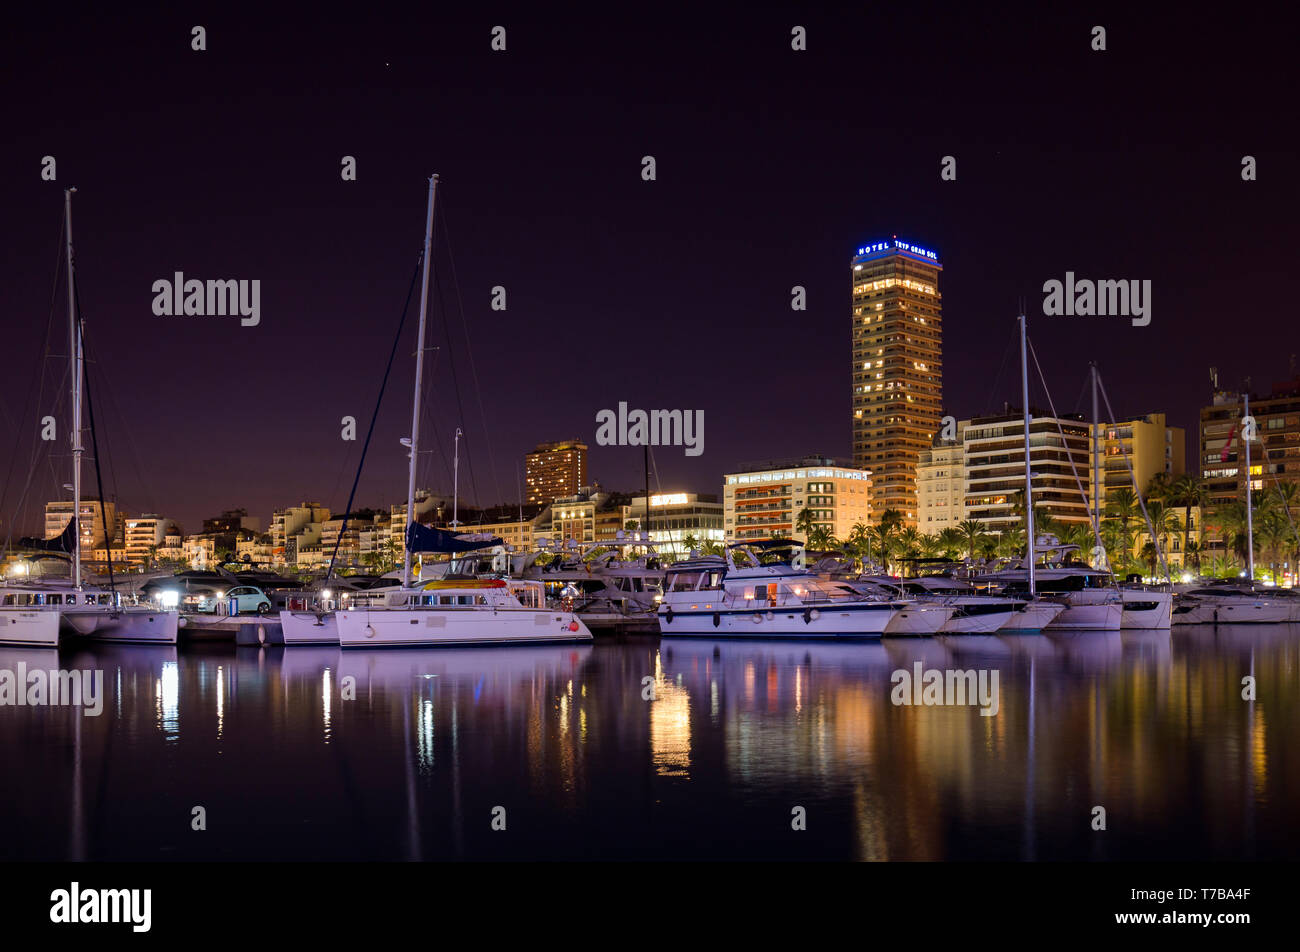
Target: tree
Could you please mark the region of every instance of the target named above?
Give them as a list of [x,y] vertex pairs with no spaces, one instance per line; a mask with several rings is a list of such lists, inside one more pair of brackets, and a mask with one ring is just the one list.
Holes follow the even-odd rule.
[[938,540],[941,552],[947,559],[959,559],[964,547],[965,541],[962,531],[954,526],[942,529],[938,536]]
[[1208,492],[1201,478],[1191,472],[1177,476],[1171,483],[1165,501],[1171,505],[1184,507],[1183,530],[1184,562],[1190,549],[1190,541],[1189,536],[1192,529],[1192,518],[1191,511],[1193,507],[1200,507],[1203,516],[1209,501]]
[[810,508],[804,507],[795,518],[794,526],[796,530],[804,535],[806,540],[811,533],[815,524],[815,516],[814,511]]
[[835,541],[829,528],[824,525],[815,525],[808,535],[808,547],[816,551],[825,551],[834,547]]
[[985,535],[982,524],[975,520],[968,519],[960,523],[957,528],[961,535],[962,540],[971,561],[974,561],[976,552],[984,539]]
[[[1140,506],[1137,495],[1128,487],[1120,487],[1106,492],[1105,511],[1108,520],[1113,521],[1120,531],[1112,536],[1112,540],[1121,553],[1121,568],[1126,571],[1130,563],[1133,541],[1130,526],[1140,512]],[[1111,549],[1109,542],[1106,548]]]

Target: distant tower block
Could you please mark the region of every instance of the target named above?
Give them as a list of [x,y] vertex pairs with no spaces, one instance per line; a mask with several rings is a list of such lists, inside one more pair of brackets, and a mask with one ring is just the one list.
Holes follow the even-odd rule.
[[861,246],[851,261],[852,315],[852,399],[854,466],[873,472],[872,513],[878,516],[887,508],[901,511],[905,525],[918,525],[917,466],[922,452],[928,450],[942,422],[942,338],[941,297],[937,283],[942,266],[936,252],[893,238]]
[[525,501],[529,503],[546,504],[557,498],[575,495],[587,484],[588,446],[577,439],[568,441],[541,443],[525,456]]

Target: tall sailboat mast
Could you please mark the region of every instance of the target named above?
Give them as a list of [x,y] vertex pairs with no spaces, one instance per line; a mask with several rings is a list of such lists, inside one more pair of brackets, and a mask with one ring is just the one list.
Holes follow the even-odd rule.
[[1103,495],[1103,489],[1101,471],[1101,422],[1098,398],[1098,367],[1094,361],[1090,366],[1090,373],[1092,393],[1092,429],[1093,433],[1090,471],[1092,489],[1091,500],[1094,534],[1096,538],[1100,539],[1100,524]]
[[81,591],[81,531],[79,523],[81,496],[81,458],[83,453],[81,425],[81,386],[83,371],[83,357],[75,314],[74,272],[71,197],[77,189],[69,188],[65,190],[65,216],[69,344],[69,352],[71,363],[71,445],[73,460],[73,502],[72,521],[74,538],[72,575],[75,589]]
[[1025,496],[1026,529],[1027,537],[1027,565],[1029,593],[1031,599],[1036,593],[1036,555],[1030,448],[1031,410],[1030,412],[1027,366],[1026,329],[1026,318],[1022,313],[1019,317],[1022,372],[1022,391],[1024,430]]
[[439,176],[435,173],[429,178],[429,186],[423,259],[422,291],[417,346],[411,435],[408,442],[410,455],[404,547],[403,583],[407,588],[411,583],[411,569],[410,526],[415,523],[415,494],[418,459],[418,441],[421,410],[422,381],[429,280],[431,265],[431,244],[436,191]]
[[1244,411],[1242,430],[1242,438],[1245,445],[1245,459],[1246,493],[1245,497],[1248,535],[1248,579],[1253,587],[1254,584],[1253,529],[1251,453],[1250,428],[1245,421],[1250,418],[1249,405],[1249,393],[1243,393]]

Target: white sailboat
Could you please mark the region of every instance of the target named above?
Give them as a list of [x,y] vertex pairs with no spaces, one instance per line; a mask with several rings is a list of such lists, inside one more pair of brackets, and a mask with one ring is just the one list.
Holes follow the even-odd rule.
[[[49,580],[37,576],[24,582],[6,581],[0,601],[0,610],[9,624],[1,627],[11,630],[17,643],[57,644],[58,631],[99,641],[176,644],[179,620],[178,611],[146,606],[125,606],[120,592],[82,584],[80,517],[81,509],[82,412],[84,368],[83,339],[76,311],[75,276],[72,229],[71,198],[76,188],[65,189],[65,223],[69,341],[71,369],[71,423],[70,434],[73,463],[73,507],[69,525],[64,533],[72,557],[70,578]],[[55,619],[55,637],[50,641],[48,619],[33,617],[24,622],[22,616],[40,612],[51,613]],[[106,534],[111,537],[111,527],[105,526]],[[20,639],[24,632],[29,640]]]
[[[424,529],[415,522],[415,499],[432,235],[438,178],[435,173],[429,181],[411,437],[402,441],[409,451],[406,539],[402,588],[384,593],[380,604],[337,610],[333,615],[341,647],[428,646],[592,641],[591,632],[574,612],[547,608],[540,582],[514,579],[467,579],[445,578],[422,583],[412,578],[412,554],[416,551],[459,551],[488,547],[491,542],[458,542],[456,534]],[[438,548],[423,541],[430,536],[439,540]]]

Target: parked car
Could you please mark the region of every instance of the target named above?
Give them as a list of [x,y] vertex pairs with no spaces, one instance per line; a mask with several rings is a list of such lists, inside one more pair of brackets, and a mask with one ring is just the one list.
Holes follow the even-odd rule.
[[241,614],[247,612],[254,612],[261,616],[267,614],[272,608],[271,600],[261,589],[255,586],[237,586],[227,592],[224,599],[227,603],[229,614]]

